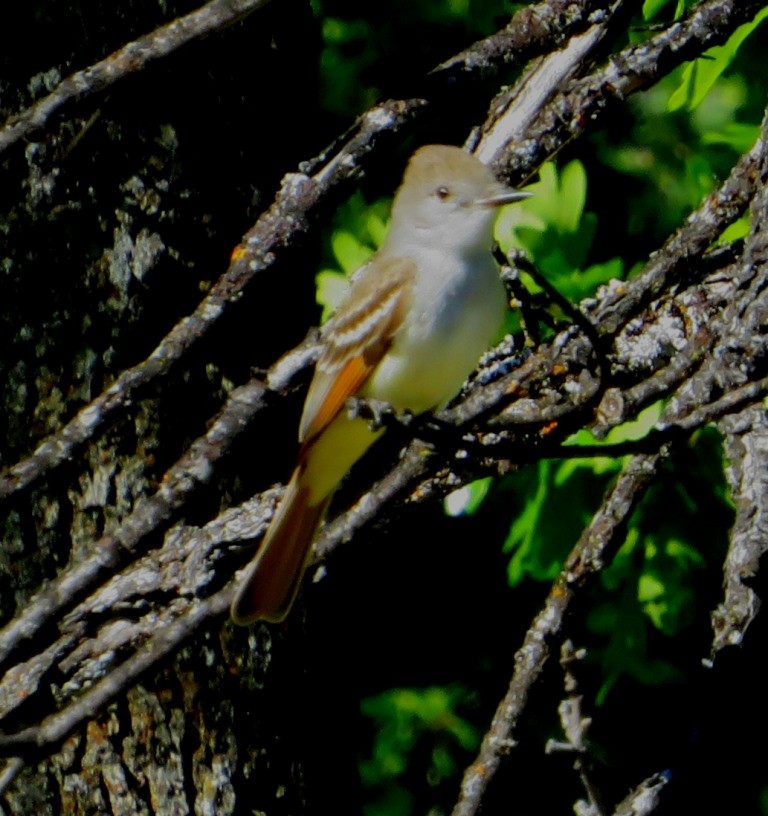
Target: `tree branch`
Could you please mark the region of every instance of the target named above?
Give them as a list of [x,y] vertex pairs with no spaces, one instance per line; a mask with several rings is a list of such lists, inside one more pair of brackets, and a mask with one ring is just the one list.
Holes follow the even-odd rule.
[[436,75],[455,77],[467,73],[478,73],[482,78],[492,74],[501,66],[525,61],[563,43],[568,36],[585,28],[589,23],[604,19],[612,4],[595,0],[550,0],[528,6],[517,12],[507,26],[495,34],[477,43],[441,64],[432,73]]
[[[704,252],[755,194],[755,168],[766,154],[764,135],[717,193],[711,196],[633,281],[609,286],[580,308],[607,346],[613,339],[615,352],[605,383],[589,369],[595,343],[579,326],[572,326],[532,353],[506,349],[488,360],[461,401],[439,417],[478,438],[509,432],[512,444],[528,443],[533,454],[545,451],[542,440],[562,440],[577,417],[605,429],[623,421],[649,400],[674,394],[675,411],[667,414],[652,442],[657,449],[668,443],[670,429],[689,431],[723,415],[742,410],[765,394],[766,380],[751,367],[748,380],[720,393],[710,386],[718,380],[711,370],[695,404],[690,386],[702,369],[700,355],[716,346],[733,350],[733,338],[741,337],[737,355],[729,359],[736,367],[763,351],[746,337],[761,326],[764,283],[759,274],[726,277],[722,285],[706,277],[734,258]],[[211,427],[167,473],[157,494],[141,502],[114,535],[101,539],[83,564],[69,567],[0,633],[0,660],[7,660],[19,644],[55,620],[59,639],[40,651],[37,661],[12,668],[0,684],[3,714],[12,711],[55,665],[68,678],[67,694],[74,695],[96,679],[97,685],[34,728],[0,738],[0,750],[8,755],[34,753],[54,745],[198,628],[227,607],[227,589],[199,603],[195,596],[215,579],[211,564],[235,537],[219,517],[204,531],[176,528],[166,535],[164,544],[105,585],[103,581],[128,559],[137,559],[150,532],[161,529],[210,473],[245,424],[268,405],[266,387],[254,381],[235,392]],[[64,460],[139,389],[165,373],[207,331],[255,275],[271,267],[309,227],[309,220],[337,187],[350,181],[375,151],[382,135],[398,133],[427,109],[422,99],[380,104],[364,115],[339,147],[285,178],[280,194],[233,252],[232,264],[194,313],[180,322],[145,361],[122,373],[114,384],[27,459],[0,474],[0,496],[18,490]],[[517,669],[475,765],[467,771],[456,814],[476,813],[486,785],[512,741],[531,686],[540,674],[576,589],[596,575],[620,542],[623,526],[658,467],[660,453],[633,458],[582,536],[518,653]],[[553,150],[589,126],[590,116],[603,110],[593,93],[612,101],[653,79],[652,59],[678,62],[725,38],[756,3],[715,3],[709,0],[696,6],[686,21],[668,27],[643,46],[625,50],[607,67],[551,96],[532,126],[534,134],[565,110],[579,123],[575,131],[563,126],[548,142]],[[488,445],[488,461],[465,463],[460,458],[461,434],[429,458],[425,444],[413,440],[401,461],[350,510],[327,526],[317,546],[315,564],[321,564],[338,544],[400,501],[422,501],[448,492],[482,469],[501,468],[501,450]],[[589,11],[608,4],[552,2],[521,10],[562,13],[562,21],[517,52],[519,56],[587,25]],[[685,346],[671,359],[661,344],[641,360],[637,354],[639,333],[652,331],[676,307]],[[314,352],[311,340],[271,367],[268,381],[273,392],[282,391],[294,373],[310,362]],[[161,606],[170,629],[152,637],[152,615],[123,624],[119,611],[136,607],[142,586],[157,595],[144,601],[151,610]],[[254,539],[261,533],[278,491],[272,489],[255,498],[245,527]],[[719,298],[733,297],[733,316],[747,319],[741,334],[728,333],[726,324],[708,320]],[[477,58],[466,56],[440,68],[446,77],[455,70],[484,72],[484,60],[501,61],[479,44]],[[516,147],[509,147],[508,172],[522,172]],[[113,618],[89,638],[88,629],[106,613]],[[190,567],[190,580],[169,575],[180,563]],[[190,563],[191,538],[200,544],[200,562]],[[95,663],[108,651],[128,657],[115,669],[115,657]],[[743,490],[746,477],[735,473],[732,485]],[[624,398],[614,411],[609,403],[618,394]],[[73,609],[87,592],[104,585]],[[565,14],[572,5],[582,16]]]
[[128,555],[136,555],[138,543],[169,518],[174,510],[180,507],[193,490],[210,479],[214,462],[224,454],[251,417],[265,405],[266,390],[262,383],[254,381],[235,390],[222,410],[205,435],[199,438],[163,477],[159,490],[151,497],[140,501],[135,510],[112,536],[105,536],[95,543],[89,557],[78,563],[72,563],[58,576],[47,584],[12,621],[0,631],[0,663],[5,662],[9,655],[22,641],[30,638],[54,617],[58,616],[91,589],[113,573]]
[[[109,388],[80,410],[74,418],[40,444],[30,456],[0,471],[0,499],[26,487],[46,472],[67,460],[78,446],[91,437],[113,412],[124,406],[141,387],[166,374],[191,346],[201,339],[221,316],[226,306],[239,296],[254,276],[272,267],[299,237],[306,233],[309,219],[336,188],[356,177],[384,135],[395,136],[417,117],[423,115],[428,103],[422,99],[383,102],[363,114],[338,146],[314,159],[300,164],[300,172],[287,175],[275,201],[248,232],[233,254],[231,264],[193,313],[178,323],[145,361],[125,370]],[[586,16],[598,6],[605,7],[607,3],[574,0],[566,3],[561,14],[553,13],[548,2],[522,10],[510,21],[509,28],[516,29],[533,15],[541,23],[534,28],[530,47],[520,46],[517,59],[525,59],[542,50],[566,33],[586,24]],[[476,72],[470,47],[455,64],[466,64],[470,75]],[[442,73],[437,86],[450,89],[454,84],[449,73]]]
[[712,615],[713,636],[712,659],[725,647],[740,644],[748,627],[761,607],[761,599],[753,584],[759,572],[761,560],[768,548],[768,422],[763,405],[755,405],[737,415],[727,417],[720,422],[719,427],[724,436],[724,453],[727,461],[726,476],[731,496],[736,506],[736,517],[730,535],[729,547],[724,566],[724,598]]
[[525,178],[548,157],[555,154],[564,144],[580,136],[633,93],[648,87],[679,65],[701,55],[706,49],[724,42],[739,25],[750,20],[763,5],[762,0],[704,0],[694,6],[684,20],[667,26],[648,40],[610,57],[607,66],[585,78],[571,80],[543,109],[526,130],[525,137],[506,144],[500,159],[494,165],[500,175],[516,183]]
[[596,576],[622,543],[626,525],[634,509],[654,477],[660,462],[659,455],[634,457],[624,469],[591,522],[572,551],[551,590],[542,609],[527,632],[522,646],[515,655],[515,671],[506,694],[497,709],[490,728],[483,739],[478,756],[465,772],[458,801],[452,816],[473,816],[479,812],[484,795],[502,760],[515,746],[515,731],[533,685],[540,676],[550,654],[551,644],[560,633],[565,615],[577,589]]
[[52,115],[67,103],[104,89],[125,77],[140,71],[153,61],[171,54],[190,41],[223,28],[243,18],[267,4],[271,0],[212,0],[206,5],[159,28],[147,35],[127,44],[100,61],[67,77],[49,94],[25,110],[11,117],[0,130],[0,154],[35,129],[44,126]]
[[60,711],[44,719],[39,725],[28,728],[14,734],[0,734],[0,755],[33,757],[53,747],[118,695],[128,689],[145,672],[155,667],[161,659],[170,654],[205,622],[226,612],[231,602],[231,588],[227,588],[205,600],[196,603],[184,614],[175,621],[159,631],[139,650],[76,700]]
[[658,773],[649,777],[632,790],[618,806],[614,812],[614,816],[648,816],[656,810],[660,803],[664,789],[671,779],[668,774]]

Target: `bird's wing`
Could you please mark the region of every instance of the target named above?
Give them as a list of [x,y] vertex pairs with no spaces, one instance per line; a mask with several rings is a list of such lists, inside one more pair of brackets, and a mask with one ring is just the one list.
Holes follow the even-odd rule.
[[353,280],[349,294],[336,313],[323,328],[322,338],[324,345],[306,400],[299,431],[299,441],[307,446],[338,415],[348,398],[357,393],[381,360],[402,323],[411,301],[415,271],[415,262],[402,258],[375,258]]

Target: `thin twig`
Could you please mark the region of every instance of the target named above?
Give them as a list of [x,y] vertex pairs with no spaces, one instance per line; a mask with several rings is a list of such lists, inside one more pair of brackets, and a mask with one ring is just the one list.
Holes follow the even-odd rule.
[[0,154],[36,128],[44,126],[50,117],[66,103],[106,88],[123,78],[142,70],[148,63],[171,54],[190,41],[223,28],[264,6],[271,0],[211,0],[211,2],[188,14],[178,18],[127,44],[100,61],[67,77],[58,84],[52,92],[25,110],[11,117],[4,127],[0,128]]
[[593,720],[583,713],[583,695],[579,693],[579,688],[574,666],[586,656],[586,649],[576,649],[571,641],[567,639],[561,644],[560,663],[564,673],[564,684],[565,696],[558,706],[558,712],[565,740],[549,740],[545,747],[545,753],[566,752],[574,754],[574,768],[580,779],[588,798],[586,802],[580,799],[574,806],[574,812],[580,816],[605,816],[603,797],[592,777],[589,759],[589,747],[588,732]]
[[457,78],[463,75],[478,73],[483,77],[490,75],[502,66],[529,60],[554,46],[559,46],[569,36],[587,27],[590,22],[595,22],[607,13],[612,4],[603,0],[548,0],[525,7],[517,12],[505,28],[452,57],[433,70],[432,74],[440,78],[447,77]]
[[523,644],[515,656],[515,671],[506,694],[498,707],[490,727],[483,740],[478,756],[465,772],[458,801],[452,816],[473,816],[479,812],[484,794],[502,759],[515,745],[514,735],[517,724],[526,705],[531,688],[542,672],[549,655],[551,641],[561,630],[564,617],[577,589],[596,576],[622,543],[628,520],[655,475],[660,463],[660,455],[644,456],[633,457],[627,464],[591,522],[572,551],[551,590],[542,609],[528,630]]
[[613,816],[649,816],[656,810],[660,803],[662,794],[666,785],[670,782],[671,776],[666,773],[657,773],[646,779],[630,792],[615,810]]

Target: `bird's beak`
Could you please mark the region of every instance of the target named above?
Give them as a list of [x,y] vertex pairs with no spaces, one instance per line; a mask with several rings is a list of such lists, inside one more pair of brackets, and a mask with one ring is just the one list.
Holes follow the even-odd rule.
[[526,199],[532,196],[532,193],[521,191],[507,187],[501,187],[497,193],[475,201],[476,206],[490,208],[496,208],[507,204]]

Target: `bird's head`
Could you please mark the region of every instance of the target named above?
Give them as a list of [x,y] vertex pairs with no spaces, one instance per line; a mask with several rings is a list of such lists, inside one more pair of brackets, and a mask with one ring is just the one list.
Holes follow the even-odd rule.
[[496,211],[499,206],[526,198],[529,194],[508,187],[496,179],[491,169],[475,157],[456,147],[444,145],[428,145],[416,151],[407,166],[402,183],[393,201],[391,239],[398,244],[430,244],[459,251],[489,248]]

